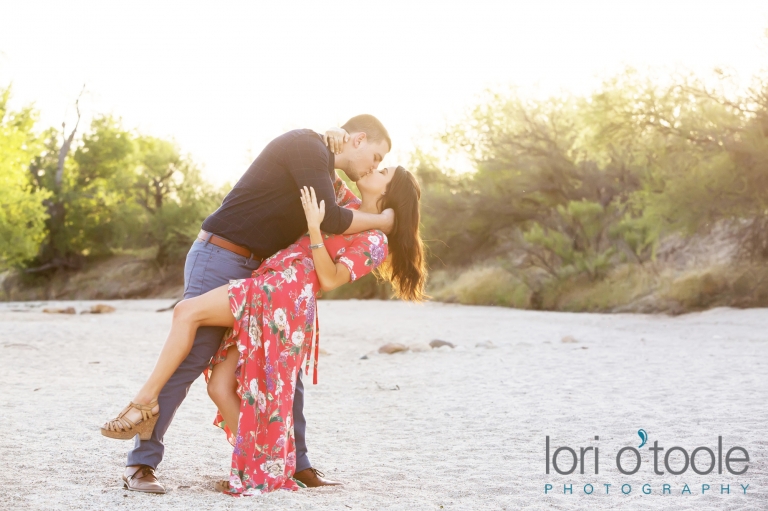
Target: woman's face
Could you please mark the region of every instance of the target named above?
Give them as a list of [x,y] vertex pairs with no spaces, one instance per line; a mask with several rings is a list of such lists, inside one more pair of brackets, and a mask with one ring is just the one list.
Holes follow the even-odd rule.
[[388,185],[392,179],[396,171],[396,167],[387,167],[382,169],[378,169],[360,178],[356,183],[361,193],[374,195],[378,197],[384,194]]

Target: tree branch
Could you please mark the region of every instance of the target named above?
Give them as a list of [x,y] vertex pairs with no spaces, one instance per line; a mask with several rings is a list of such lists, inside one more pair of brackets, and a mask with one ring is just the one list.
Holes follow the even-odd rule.
[[59,154],[57,169],[55,177],[55,186],[56,190],[60,189],[63,178],[63,173],[65,160],[75,136],[81,117],[79,106],[79,102],[85,90],[85,83],[75,103],[77,115],[76,125],[68,137],[66,137],[65,122],[62,122],[62,129],[63,143],[60,149]]

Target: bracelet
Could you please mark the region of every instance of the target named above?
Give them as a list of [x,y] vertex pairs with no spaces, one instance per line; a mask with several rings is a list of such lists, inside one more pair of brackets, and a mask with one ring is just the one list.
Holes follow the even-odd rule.
[[316,244],[310,244],[309,247],[311,249],[316,249],[324,247],[324,243],[320,242],[322,243]]

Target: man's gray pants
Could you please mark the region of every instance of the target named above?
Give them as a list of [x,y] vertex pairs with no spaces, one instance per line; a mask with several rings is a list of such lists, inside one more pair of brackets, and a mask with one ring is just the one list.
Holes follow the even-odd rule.
[[[128,454],[126,466],[145,465],[156,468],[162,460],[164,449],[163,438],[178,408],[186,396],[192,383],[200,376],[220,346],[226,327],[200,327],[197,333],[190,353],[167,382],[159,396],[160,415],[150,440],[142,441],[136,436],[134,448]],[[259,262],[238,255],[209,243],[198,240],[192,246],[186,258],[184,274],[185,285],[184,294],[185,299],[194,297],[227,283],[231,280],[249,278],[254,270],[258,268]],[[304,394],[301,369],[299,371],[294,398],[293,417],[296,452],[296,473],[310,467],[305,439],[306,421],[303,414]]]

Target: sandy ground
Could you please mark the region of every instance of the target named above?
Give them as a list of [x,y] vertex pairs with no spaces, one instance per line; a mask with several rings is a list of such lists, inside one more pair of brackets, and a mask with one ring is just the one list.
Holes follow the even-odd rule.
[[[312,463],[330,477],[346,481],[346,487],[283,492],[239,500],[212,492],[212,483],[228,471],[230,450],[221,431],[210,424],[215,410],[198,380],[166,436],[166,453],[158,473],[170,492],[162,497],[124,491],[119,478],[129,443],[102,438],[97,426],[122,409],[151,368],[170,321],[170,313],[155,313],[167,300],[112,301],[118,312],[102,315],[56,315],[40,313],[42,303],[0,304],[0,509],[369,509],[373,510],[494,509],[768,509],[768,309],[719,309],[683,316],[570,314],[437,304],[418,306],[393,302],[366,301],[320,302],[322,347],[329,352],[320,359],[320,384],[307,388],[308,441]],[[682,446],[689,452],[702,445],[717,451],[717,435],[723,436],[724,447],[743,446],[751,457],[746,475],[711,474],[654,475],[649,447],[655,440],[663,447]],[[545,475],[545,438],[555,447],[600,447],[600,472],[593,474],[591,453],[587,456],[586,474]],[[638,473],[622,476],[615,467],[616,452],[624,446],[639,447],[638,428],[649,433]],[[457,347],[387,355],[369,354],[388,341],[422,346],[436,337],[457,343]],[[674,471],[683,465],[679,451],[670,460]],[[701,471],[710,464],[707,454],[696,458]],[[80,310],[95,302],[66,302]],[[563,484],[573,484],[573,494],[563,493]],[[632,486],[628,496],[619,491],[624,483]],[[595,488],[590,496],[582,490],[587,482]],[[572,336],[579,342],[561,343],[563,336]],[[670,484],[671,495],[662,495],[663,484]],[[730,494],[721,494],[721,484],[729,484]],[[475,346],[490,339],[496,347]],[[567,451],[559,465],[570,466]],[[687,483],[692,494],[680,495]],[[640,490],[648,482],[651,495]],[[702,484],[712,488],[702,496]],[[630,452],[626,466],[635,464]],[[745,496],[739,484],[749,485]]]

